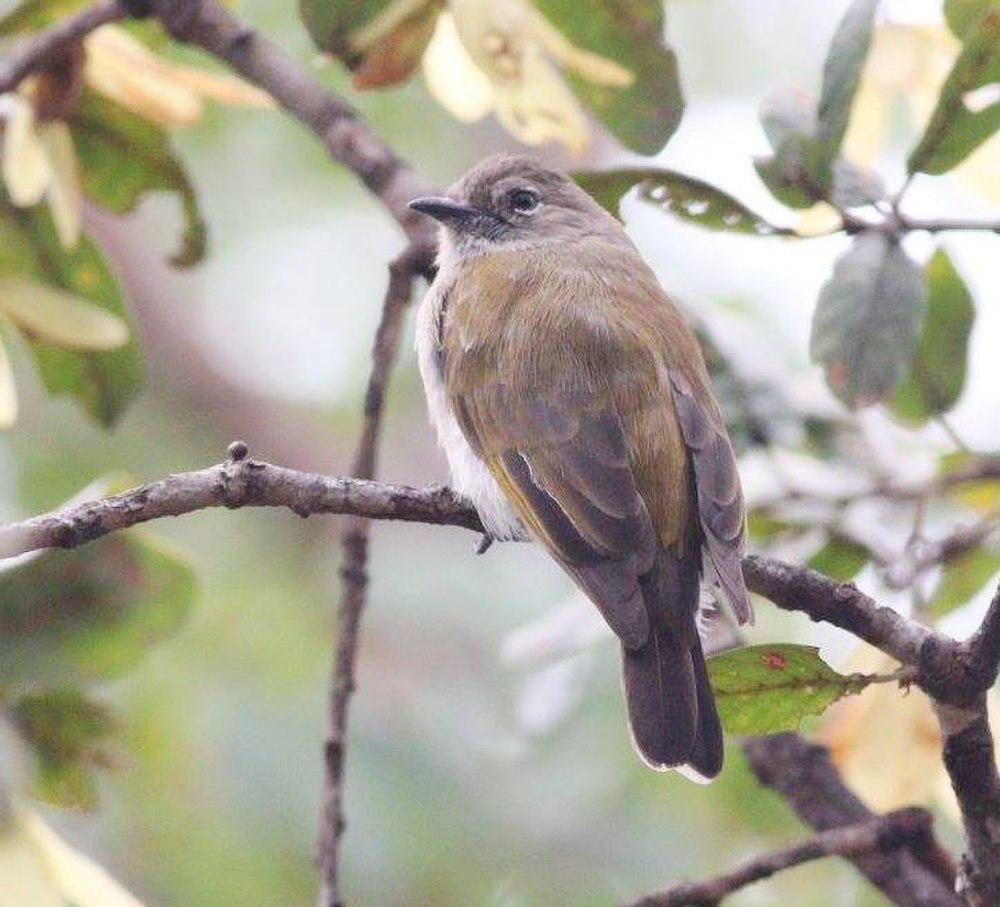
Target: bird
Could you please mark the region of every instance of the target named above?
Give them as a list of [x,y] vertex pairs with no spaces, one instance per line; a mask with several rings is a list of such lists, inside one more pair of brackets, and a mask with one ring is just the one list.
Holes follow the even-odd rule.
[[503,154],[480,161],[442,196],[413,199],[408,205],[439,222],[437,272],[415,316],[417,356],[431,420],[447,459],[454,490],[476,508],[489,540],[531,539],[540,543],[597,608],[620,643],[623,687],[632,741],[644,763],[657,770],[675,769],[693,780],[707,782],[719,774],[723,763],[723,734],[698,630],[702,586],[732,608],[740,624],[754,619],[739,562],[745,547],[745,511],[736,459],[696,337],[618,221],[569,177],[526,155]]

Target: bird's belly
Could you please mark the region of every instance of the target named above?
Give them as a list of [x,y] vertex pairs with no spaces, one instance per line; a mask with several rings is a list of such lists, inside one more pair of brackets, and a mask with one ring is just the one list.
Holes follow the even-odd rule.
[[469,445],[451,409],[437,363],[437,323],[441,302],[440,296],[432,287],[422,303],[417,318],[416,342],[419,365],[427,401],[429,415],[447,459],[453,488],[475,507],[488,533],[497,540],[526,539],[526,533],[512,505],[487,467]]

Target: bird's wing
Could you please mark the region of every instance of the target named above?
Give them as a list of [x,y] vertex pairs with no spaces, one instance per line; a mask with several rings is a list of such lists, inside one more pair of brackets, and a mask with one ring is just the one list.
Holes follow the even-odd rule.
[[678,368],[670,372],[671,391],[684,442],[691,454],[705,554],[722,594],[734,611],[740,623],[753,622],[753,615],[741,568],[741,557],[745,548],[745,519],[744,502],[735,457],[721,412],[708,390],[707,376],[698,375],[694,381],[689,380]]
[[656,552],[656,538],[651,521],[632,474],[621,419],[612,408],[593,405],[594,401],[576,393],[548,387],[528,400],[504,387],[480,384],[455,394],[452,399],[459,424],[517,510],[522,520],[591,598],[613,630],[628,648],[640,648],[649,636],[649,623],[639,579],[652,568]]

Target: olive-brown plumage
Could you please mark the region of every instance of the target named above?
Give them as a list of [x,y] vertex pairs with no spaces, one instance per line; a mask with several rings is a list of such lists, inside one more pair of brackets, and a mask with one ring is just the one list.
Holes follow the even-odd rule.
[[486,160],[454,186],[448,199],[417,200],[413,205],[443,222],[439,274],[420,310],[418,333],[421,366],[432,415],[448,455],[457,489],[470,497],[495,535],[516,535],[520,525],[541,542],[591,599],[622,643],[624,684],[633,738],[645,761],[658,768],[688,765],[705,778],[716,776],[722,765],[722,738],[695,623],[701,577],[705,573],[744,621],[751,615],[739,563],[744,533],[743,502],[734,458],[696,339],[618,224],[569,179],[524,157],[505,156]]

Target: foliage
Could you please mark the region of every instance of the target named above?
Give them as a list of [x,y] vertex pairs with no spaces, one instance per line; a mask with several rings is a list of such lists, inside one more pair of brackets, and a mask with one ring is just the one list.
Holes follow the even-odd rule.
[[818,715],[844,695],[858,693],[874,680],[872,676],[840,674],[823,662],[816,647],[789,644],[748,646],[709,658],[709,675],[725,729],[731,733],[761,735],[796,729],[807,716]]

